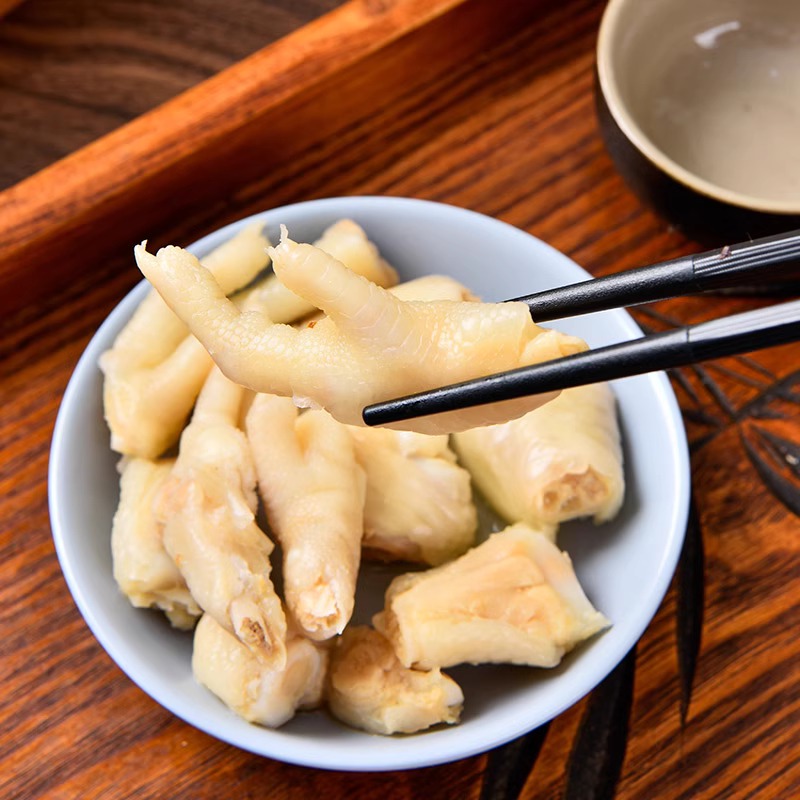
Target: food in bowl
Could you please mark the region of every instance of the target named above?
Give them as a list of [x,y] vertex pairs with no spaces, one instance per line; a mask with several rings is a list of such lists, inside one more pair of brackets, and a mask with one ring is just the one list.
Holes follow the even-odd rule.
[[[324,769],[372,771],[416,768],[460,759],[494,748],[548,721],[585,696],[621,661],[645,630],[667,589],[681,548],[688,507],[689,474],[686,441],[676,400],[663,372],[614,381],[625,460],[626,500],[615,518],[599,527],[586,519],[566,521],[559,526],[557,545],[569,553],[576,576],[593,604],[613,625],[571,651],[557,668],[541,669],[503,665],[457,666],[445,669],[466,697],[458,725],[438,725],[414,736],[377,737],[338,722],[326,711],[297,713],[277,730],[248,722],[197,681],[192,671],[193,635],[174,629],[160,611],[134,608],[114,582],[109,532],[119,499],[118,455],[108,447],[109,435],[103,416],[103,376],[97,364],[151,289],[143,281],[115,308],[87,346],[66,389],[55,426],[50,458],[49,497],[54,541],[64,577],[89,628],[117,666],[158,704],[209,735],[257,754],[284,761]],[[263,212],[210,234],[189,248],[200,260],[253,222],[276,242],[283,222],[298,241],[315,241],[338,219],[351,218],[367,230],[382,254],[397,270],[403,286],[419,279],[460,300],[453,281],[492,302],[586,279],[590,276],[562,254],[536,238],[499,220],[449,205],[392,197],[347,197],[310,201]],[[345,631],[368,624],[384,606],[384,592],[392,579],[417,567],[361,561],[353,615]],[[558,328],[597,347],[642,335],[626,312],[617,310],[558,321]],[[505,524],[476,497],[479,541]],[[281,565],[276,547],[272,577],[279,592]],[[442,280],[430,278],[430,272],[447,276]]]
[[[280,245],[269,249],[275,273],[287,288],[303,297],[326,314],[316,325],[299,329],[275,324],[267,315],[242,313],[235,303],[225,297],[217,280],[188,252],[172,246],[152,255],[141,245],[134,249],[138,266],[178,316],[190,327],[229,378],[252,389],[292,397],[298,405],[324,408],[342,423],[360,424],[363,407],[387,399],[579,352],[587,347],[580,339],[535,325],[525,303],[488,304],[468,302],[404,302],[356,274],[321,249],[289,240],[284,228]],[[396,427],[426,433],[447,433],[518,417],[556,396],[552,392],[394,423]]]
[[[356,425],[363,404],[471,376],[483,370],[511,367],[585,349],[582,340],[534,325],[524,304],[485,304],[451,278],[417,279],[393,292],[364,276],[365,272],[388,288],[397,276],[356,222],[340,219],[313,246],[293,243],[283,228],[281,245],[272,249],[257,226],[249,226],[208,256],[209,268],[181,248],[167,247],[153,256],[139,246],[136,261],[178,316],[174,317],[151,293],[101,360],[108,386],[104,395],[113,448],[124,455],[121,497],[112,532],[115,579],[134,605],[160,608],[177,628],[195,628],[192,665],[195,678],[246,719],[265,725],[282,725],[298,711],[328,704],[334,716],[371,732],[410,733],[459,719],[463,696],[456,682],[440,669],[463,663],[508,663],[554,668],[568,651],[609,625],[582,591],[568,556],[550,542],[558,525],[523,524],[517,511],[529,494],[523,467],[500,454],[513,503],[494,503],[511,526],[476,544],[477,512],[469,481],[491,470],[459,465],[447,437],[458,430],[464,438],[479,430],[510,434],[522,448],[560,454],[547,435],[556,416],[536,421],[553,395],[410,422],[412,430],[370,429]],[[612,394],[606,387],[594,402],[580,404],[560,427],[581,430],[566,442],[573,458],[593,449],[595,438],[615,457],[617,494],[605,517],[610,518],[622,502],[621,451]],[[399,576],[387,588],[385,609],[342,639],[354,610],[363,541],[367,555],[420,561],[436,567]],[[175,366],[179,360],[167,414],[143,411],[154,399],[152,373]],[[580,486],[597,477],[590,467],[562,467],[563,486],[575,489],[560,504],[582,515]],[[273,541],[258,523],[258,496],[282,555],[281,588],[271,580]],[[275,272],[228,300],[266,266],[257,251],[269,252]],[[148,435],[144,443],[131,434],[130,417],[119,412],[132,407]],[[193,405],[190,422],[180,431],[177,411]],[[196,334],[216,364],[201,355],[191,335]],[[178,434],[177,456],[161,458]],[[526,427],[509,430],[508,415]],[[272,317],[300,320],[295,328]],[[332,652],[331,679],[324,679]],[[471,427],[490,420],[491,428]]]
[[399,560],[436,566],[458,556],[474,543],[478,521],[469,472],[460,465],[447,435],[430,435],[380,428],[348,427],[358,459],[366,474],[366,493],[363,511],[363,528],[362,549],[373,558],[388,561]]
[[328,683],[327,702],[336,718],[356,728],[372,733],[386,735],[424,730],[436,724],[458,722],[462,710],[464,697],[459,685],[436,667],[424,670],[404,666],[400,661],[391,642],[375,629],[368,626],[351,626],[344,632],[334,651]]
[[171,476],[175,459],[165,458],[156,460],[130,456],[119,463],[120,478],[119,501],[111,529],[111,542],[114,578],[120,589],[136,608],[156,608],[163,611],[173,626],[180,629],[191,630],[202,612],[187,587],[185,578],[164,546],[163,527],[153,512],[154,503],[164,485]]
[[[211,366],[211,357],[155,292],[149,292],[109,349],[102,354],[99,362],[105,378],[103,388],[104,413],[111,431],[111,447],[121,453],[149,458],[156,457],[176,442]],[[213,271],[223,291],[230,294],[248,283],[269,264],[265,249],[268,243],[261,233],[261,226],[256,224],[246,227],[205,258],[207,268]]]
[[483,426],[453,435],[454,445],[463,464],[469,469],[477,486],[492,505],[505,519],[519,520],[555,533],[561,523],[570,519],[591,517],[598,523],[614,519],[624,500],[624,478],[621,446],[614,395],[607,383],[600,383],[568,389],[533,413],[501,425]]
[[567,554],[560,551],[542,531],[519,522],[491,535],[487,540],[452,562],[430,570],[403,575],[393,580],[387,590],[385,609],[373,618],[374,625],[389,639],[402,665],[428,668],[453,666],[462,663],[507,663],[541,667],[556,667],[566,652],[608,626],[608,620],[590,604],[578,582]]

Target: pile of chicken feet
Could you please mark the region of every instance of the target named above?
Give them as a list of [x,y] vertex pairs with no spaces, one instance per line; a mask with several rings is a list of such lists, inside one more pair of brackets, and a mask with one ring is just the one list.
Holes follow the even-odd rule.
[[[601,523],[617,514],[624,492],[621,449],[613,395],[605,384],[423,418],[390,428],[368,429],[361,424],[361,409],[369,403],[577,352],[587,346],[581,340],[534,325],[524,304],[483,304],[453,278],[434,275],[397,285],[397,275],[356,223],[344,219],[327,229],[314,245],[294,243],[285,232],[273,248],[257,223],[246,227],[200,262],[185,250],[168,246],[152,256],[143,245],[135,249],[137,264],[154,287],[100,361],[112,448],[120,454],[120,499],[111,535],[115,580],[134,606],[161,609],[176,628],[194,629],[192,668],[197,679],[246,720],[274,728],[302,709],[325,707],[340,721],[375,734],[410,733],[459,719],[464,699],[460,687],[440,670],[457,664],[499,662],[552,668],[571,648],[610,624],[584,596],[568,556],[553,543],[561,521],[588,516]],[[408,563],[409,572],[392,580],[372,626],[350,624],[361,561],[372,559]],[[510,525],[480,543],[473,485]],[[271,578],[272,537],[281,545],[282,585],[280,596]],[[259,507],[264,511],[268,530],[259,527]]]

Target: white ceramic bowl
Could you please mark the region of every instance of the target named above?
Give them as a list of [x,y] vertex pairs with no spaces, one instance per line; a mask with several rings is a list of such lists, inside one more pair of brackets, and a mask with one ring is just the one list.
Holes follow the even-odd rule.
[[[287,762],[323,768],[370,771],[420,767],[454,760],[493,748],[548,721],[584,696],[613,669],[640,637],[659,606],[671,578],[681,548],[688,509],[689,473],[686,442],[678,405],[663,373],[626,379],[615,383],[625,444],[627,498],[618,519],[601,527],[583,523],[565,525],[558,543],[570,552],[578,575],[589,597],[613,622],[613,627],[567,656],[559,669],[547,670],[500,666],[464,667],[449,670],[464,689],[466,700],[462,724],[413,736],[383,738],[345,728],[323,712],[301,714],[277,731],[243,722],[193,679],[190,663],[191,636],[174,631],[158,613],[132,608],[116,587],[111,573],[110,528],[118,497],[118,477],[102,410],[102,378],[96,363],[148,289],[143,283],[126,297],[103,324],[80,359],[65,394],[55,427],[50,460],[49,495],[53,534],[63,572],[78,607],[98,640],[123,671],[156,701],[192,725],[241,748]],[[277,209],[255,216],[265,222],[270,236],[277,239],[278,224],[285,223],[295,240],[312,240],[330,223],[345,216],[357,220],[405,279],[431,272],[450,273],[488,300],[499,300],[589,277],[576,264],[544,243],[502,222],[455,207],[411,199],[365,197],[317,200]],[[560,327],[596,346],[640,336],[640,331],[625,311],[613,311],[563,321]],[[381,606],[387,574],[383,569],[366,570],[357,603],[362,621]],[[191,248],[199,257],[230,236],[244,220],[205,237]]]

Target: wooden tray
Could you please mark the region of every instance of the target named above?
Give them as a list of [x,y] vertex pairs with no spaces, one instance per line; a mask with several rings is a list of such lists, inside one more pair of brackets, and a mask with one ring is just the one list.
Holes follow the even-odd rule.
[[294,188],[296,198],[313,194],[326,153],[334,157],[346,143],[354,168],[383,148],[391,148],[392,130],[382,131],[373,124],[419,96],[419,90],[504,39],[539,12],[540,0],[354,0],[0,194],[0,310],[7,311],[50,293],[91,262],[128,249],[146,236],[153,240],[176,224],[185,229],[188,220],[201,231],[204,223],[214,227],[254,197],[286,198],[280,183],[307,170],[309,189]]
[[[799,344],[673,373],[692,449],[695,512],[675,583],[636,648],[592,695],[529,736],[486,755],[428,769],[383,775],[324,774],[251,756],[194,730],[150,700],[115,667],[84,624],[62,580],[48,527],[47,456],[56,411],[71,371],[93,331],[139,277],[130,250],[139,239],[184,244],[242,214],[298,200],[341,194],[395,194],[445,201],[499,217],[549,242],[597,274],[674,257],[695,247],[638,203],[615,173],[595,127],[593,93],[594,44],[603,3],[593,0],[353,0],[334,12],[0,195],[0,442],[0,665],[5,687],[0,702],[0,795],[18,798],[130,797],[413,798],[609,798],[794,797],[800,784],[796,622],[800,501]],[[681,298],[634,312],[639,323],[651,329],[691,323],[765,303],[762,298]]]

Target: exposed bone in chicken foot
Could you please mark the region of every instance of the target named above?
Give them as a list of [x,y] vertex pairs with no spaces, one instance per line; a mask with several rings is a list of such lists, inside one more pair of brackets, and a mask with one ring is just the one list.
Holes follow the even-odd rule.
[[[313,326],[299,330],[275,324],[263,315],[241,311],[226,298],[214,279],[191,255],[175,247],[163,248],[155,257],[138,245],[135,256],[141,270],[212,355],[224,373],[233,380],[257,391],[293,397],[298,404],[325,408],[340,422],[360,425],[362,408],[371,403],[585,350],[582,340],[536,327],[523,303],[490,304],[466,302],[405,302],[351,271],[320,249],[291,241],[285,234],[279,246],[270,250],[275,271],[283,284],[328,314]],[[394,427],[426,433],[445,433],[516,418],[555,396],[550,393],[397,423]]]
[[270,579],[272,542],[257,526],[254,516],[257,505],[255,472],[247,438],[237,427],[244,390],[231,382],[214,367],[200,393],[192,421],[182,435],[178,460],[158,502],[158,513],[164,524],[163,543],[185,578],[192,595],[203,610],[250,648],[269,667],[280,668],[285,662],[286,622],[281,604]]

